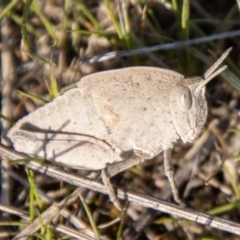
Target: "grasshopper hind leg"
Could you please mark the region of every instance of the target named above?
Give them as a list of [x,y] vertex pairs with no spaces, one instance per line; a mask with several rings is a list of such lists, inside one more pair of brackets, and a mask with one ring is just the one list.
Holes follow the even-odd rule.
[[103,169],[101,174],[102,180],[104,184],[108,191],[109,197],[111,201],[119,211],[120,211],[124,210],[122,205],[117,197],[116,191],[115,190],[110,180],[110,177],[107,172],[107,169]]
[[107,164],[106,169],[105,167],[102,171],[102,180],[104,184],[108,191],[110,199],[118,210],[125,210],[123,206],[120,202],[118,198],[117,199],[117,194],[110,180],[111,177],[114,176],[119,173],[143,161],[142,157],[136,156],[133,152],[132,156],[123,161],[115,162],[116,163]]

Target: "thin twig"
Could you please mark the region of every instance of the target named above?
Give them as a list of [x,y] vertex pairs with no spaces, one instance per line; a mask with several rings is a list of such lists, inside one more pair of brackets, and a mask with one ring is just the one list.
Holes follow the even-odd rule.
[[145,53],[153,52],[154,51],[165,50],[181,48],[188,47],[186,46],[197,44],[208,42],[213,42],[211,41],[218,40],[228,38],[235,37],[240,35],[240,30],[236,30],[234,31],[226,32],[209,36],[183,41],[181,41],[170,43],[152,46],[150,47],[145,47],[138,49],[124,51],[115,51],[107,53],[102,55],[94,56],[90,58],[83,59],[78,62],[83,63],[90,63],[101,62],[118,57],[123,57],[137,55]]

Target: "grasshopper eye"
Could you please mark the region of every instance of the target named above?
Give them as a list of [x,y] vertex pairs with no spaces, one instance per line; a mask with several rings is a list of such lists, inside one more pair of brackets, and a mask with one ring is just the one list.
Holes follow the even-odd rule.
[[190,89],[187,87],[183,87],[179,90],[178,99],[178,104],[181,109],[186,110],[190,110],[190,109],[192,106],[192,97]]

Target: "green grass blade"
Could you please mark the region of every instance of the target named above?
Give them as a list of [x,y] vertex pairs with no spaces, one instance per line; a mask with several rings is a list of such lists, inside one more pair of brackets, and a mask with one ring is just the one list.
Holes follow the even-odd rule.
[[20,0],[12,0],[14,1],[9,1],[9,2],[2,10],[1,8],[0,15],[0,21],[7,15],[11,12],[12,9],[16,6],[19,1]]
[[28,181],[30,186],[29,193],[29,211],[30,219],[32,222],[35,218],[34,201],[34,190],[35,186],[34,181],[34,175],[33,171],[28,169],[29,168],[25,168],[25,171],[27,175]]
[[55,97],[59,96],[59,89],[57,80],[54,75],[51,74],[50,79],[50,83],[49,85],[46,81],[46,84],[49,94],[51,97],[51,98],[55,98]]
[[238,200],[239,198],[240,200],[240,193],[237,181],[234,177],[230,172],[229,169],[228,169],[226,164],[224,164],[223,167],[223,169],[229,181],[230,182],[235,194]]
[[[27,25],[29,12],[32,5],[36,5],[33,2],[33,0],[25,0],[26,3],[23,10],[22,19],[21,29],[22,39],[26,53],[32,58],[38,62],[47,64],[54,65],[52,62],[47,59],[36,54],[34,54],[32,50],[29,42],[28,37]],[[39,12],[41,12],[40,9]],[[55,33],[55,30],[54,31]]]
[[240,207],[240,201],[235,202],[226,204],[216,207],[213,209],[209,211],[208,210],[208,214],[215,215],[224,213],[230,211],[234,209],[238,209],[239,211]]
[[83,197],[82,197],[80,193],[79,196],[81,200],[82,203],[87,215],[92,228],[94,233],[97,240],[100,240],[100,234],[96,225],[96,223],[95,223],[91,212]]
[[51,37],[56,43],[57,46],[59,46],[59,39],[56,33],[56,30],[52,23],[47,19],[41,10],[41,8],[35,3],[37,2],[33,2],[31,6],[31,9],[38,15],[42,22],[48,33]]
[[16,163],[24,163],[27,162],[25,163],[30,162],[34,162],[43,163],[47,161],[46,159],[38,158],[27,158],[23,159],[12,160],[9,162],[13,164]]
[[122,40],[124,38],[117,20],[113,12],[109,3],[109,0],[104,0],[104,2],[106,6],[108,13],[111,19],[117,33],[120,40]]
[[182,13],[181,22],[182,34],[182,38],[185,40],[187,40],[189,36],[189,0],[184,0],[183,2]]
[[0,118],[2,118],[7,121],[12,125],[16,122],[14,121],[9,118],[5,116],[0,112]]
[[78,6],[79,9],[84,16],[93,24],[94,28],[103,33],[98,21],[96,19],[84,4],[81,2]]
[[23,92],[19,90],[18,91],[21,95],[29,98],[40,102],[45,104],[49,102],[48,101],[38,96],[31,94]]

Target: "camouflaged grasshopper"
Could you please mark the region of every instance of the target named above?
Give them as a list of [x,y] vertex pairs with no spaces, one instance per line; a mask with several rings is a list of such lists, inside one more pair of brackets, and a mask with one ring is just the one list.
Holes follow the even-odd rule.
[[18,121],[10,130],[7,135],[17,151],[26,153],[32,156],[36,156],[77,169],[96,170],[102,170],[102,179],[109,192],[110,198],[117,208],[122,209],[110,182],[110,178],[116,174],[138,163],[152,158],[163,151],[165,174],[169,180],[175,201],[182,205],[174,179],[174,173],[171,161],[171,151],[175,142],[180,138],[184,143],[193,141],[200,133],[206,121],[208,108],[205,96],[205,85],[228,66],[218,67],[228,55],[232,48],[228,48],[223,54],[203,76],[187,78],[176,72],[160,68],[150,67],[132,67],[95,73],[82,78],[76,85],[77,87],[66,92],[62,95]]

